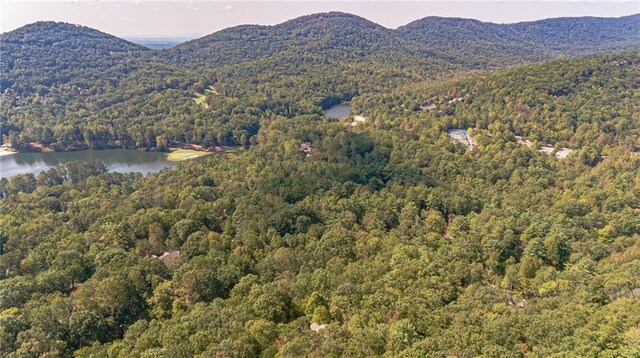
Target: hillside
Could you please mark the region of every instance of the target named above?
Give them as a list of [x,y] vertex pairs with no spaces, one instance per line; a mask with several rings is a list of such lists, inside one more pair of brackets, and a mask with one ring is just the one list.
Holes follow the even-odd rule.
[[593,54],[593,51],[605,51],[618,50],[637,47],[640,43],[640,14],[617,18],[597,18],[593,17],[571,18],[557,18],[531,22],[518,23],[509,26],[513,33],[513,38],[520,38],[529,43],[538,43],[552,51],[559,52],[560,55],[575,55]]
[[27,94],[34,91],[36,87],[44,88],[62,84],[73,84],[81,86],[91,86],[96,81],[118,78],[135,66],[135,60],[145,52],[145,48],[108,34],[86,27],[64,23],[48,22],[38,22],[0,35],[0,73],[2,92],[7,88],[19,93]]
[[393,31],[358,16],[344,13],[333,12],[304,16],[273,26],[264,26],[252,25],[234,27],[179,45],[163,54],[177,63],[195,66],[219,66],[240,63],[287,53],[313,61],[342,60],[360,60],[371,58],[382,60],[391,52],[406,55],[416,55],[420,53],[415,44],[407,41]]
[[220,66],[290,53],[312,60],[313,55],[320,55],[324,61],[332,59],[355,60],[375,58],[379,61],[388,61],[391,56],[397,61],[414,61],[425,58],[440,59],[474,68],[496,67],[555,58],[594,55],[614,51],[637,48],[640,44],[640,15],[617,18],[559,18],[513,24],[493,24],[470,19],[429,17],[418,20],[394,30],[388,29],[355,15],[333,12],[305,16],[273,26],[240,26],[223,30],[178,46],[165,53],[168,58],[177,63],[193,66]]
[[430,17],[415,21],[398,29],[406,38],[418,42],[439,57],[446,59],[452,62],[474,67],[490,67],[503,66],[518,63],[539,61],[560,57],[572,57],[599,54],[612,51],[638,48],[640,44],[640,14],[618,18],[595,18],[591,17],[573,18],[558,18],[512,24],[493,24],[470,19]]
[[[587,146],[599,155],[603,148],[624,147],[630,152],[640,148],[640,105],[635,94],[640,88],[640,51],[596,57],[586,59],[556,60],[449,81],[412,83],[393,92],[357,98],[352,104],[357,112],[387,118],[380,126],[409,126],[414,129],[431,127],[435,123],[444,123],[447,128],[473,128],[477,133],[497,128],[508,128],[510,132],[529,139],[536,146],[551,144],[580,150]],[[510,141],[515,142],[517,138],[511,137]]]
[[190,102],[188,88],[202,79],[202,74],[193,74],[156,58],[149,49],[87,27],[55,22],[38,22],[0,35],[2,94],[0,98],[0,134],[19,150],[34,150],[32,143],[56,150],[120,147],[156,148],[157,138],[150,126],[171,114],[175,116],[185,113],[179,105]]

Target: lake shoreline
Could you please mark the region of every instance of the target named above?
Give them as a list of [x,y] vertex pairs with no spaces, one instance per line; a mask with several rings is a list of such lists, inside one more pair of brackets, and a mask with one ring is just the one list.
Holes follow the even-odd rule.
[[[68,147],[63,150],[56,150],[49,147],[32,147],[25,150],[17,151],[19,150],[10,150],[6,147],[0,146],[0,156],[11,155],[21,153],[63,153],[76,152],[88,150],[95,151],[121,149],[132,150],[136,150],[153,153],[164,153],[168,155],[179,150],[186,150],[205,153],[221,153],[227,151],[227,148],[235,148],[238,146],[231,146],[227,147],[221,146],[205,147],[193,144],[174,144],[165,150],[161,150],[141,148],[124,148],[116,146],[112,146],[103,148],[77,147]],[[35,151],[34,148],[40,149]]]
[[[137,150],[148,152],[166,153],[168,154],[178,149],[182,149],[189,150],[207,152],[224,152],[227,147],[232,148],[236,146],[205,146],[197,144],[169,141],[166,147],[162,148],[132,147],[124,147],[117,141],[98,148],[92,147],[83,142],[64,146],[56,145],[45,145],[38,142],[32,142],[18,150],[16,150],[8,145],[4,145],[0,146],[0,154],[3,150],[7,153],[42,153],[53,152],[57,153],[74,152],[86,150],[95,150],[93,151],[118,149]],[[11,147],[11,151],[6,149]]]
[[133,172],[140,172],[144,175],[151,172],[157,172],[167,167],[173,168],[180,162],[193,161],[217,154],[235,154],[247,149],[241,145],[232,147],[215,147],[208,150],[201,150],[171,147],[168,151],[153,151],[138,149],[109,148],[105,149],[90,149],[70,151],[43,151],[39,152],[23,151],[12,151],[5,147],[0,149],[0,178],[8,178],[15,175],[31,173],[35,175],[52,167],[72,161],[87,161],[96,160],[105,163],[109,171],[124,173]]
[[0,148],[0,157],[5,156],[11,155],[19,153],[20,152],[14,151],[10,151],[5,148]]

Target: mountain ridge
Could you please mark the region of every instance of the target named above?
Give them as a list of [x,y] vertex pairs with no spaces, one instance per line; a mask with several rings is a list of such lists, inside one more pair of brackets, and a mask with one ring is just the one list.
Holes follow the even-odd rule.
[[[343,12],[326,12],[297,17],[274,25],[239,25],[223,29],[169,48],[152,51],[153,56],[179,65],[198,66],[221,66],[268,57],[288,51],[317,54],[326,57],[361,59],[372,56],[387,57],[398,52],[416,58],[435,58],[472,68],[492,68],[527,62],[535,62],[560,57],[576,57],[632,49],[640,47],[640,14],[617,17],[561,17],[505,24],[486,22],[470,18],[429,16],[415,20],[395,29],[388,28],[360,16]],[[150,51],[149,49],[119,37],[89,27],[61,22],[39,21],[0,35],[0,42],[5,46],[3,53],[10,53],[17,50],[6,47],[13,43],[49,45],[52,40],[63,44],[71,40],[98,40],[110,50]],[[46,43],[38,43],[36,32],[48,34]],[[95,43],[85,44],[85,50],[95,47]]]
[[[640,13],[628,16],[616,18],[586,17],[564,17],[509,24],[499,24],[469,19],[456,18],[428,17],[414,21],[397,29],[410,39],[422,43],[437,55],[461,64],[476,67],[491,67],[490,63],[497,63],[501,66],[509,64],[540,61],[560,57],[579,57],[587,55],[595,55],[613,51],[640,48]],[[496,46],[498,51],[486,51],[486,46]]]
[[[333,14],[341,14],[356,18],[363,19],[383,28],[390,30],[396,30],[414,23],[429,19],[465,20],[485,24],[490,24],[502,26],[525,24],[532,24],[556,20],[579,19],[598,19],[603,20],[630,19],[640,23],[640,13],[614,17],[588,16],[573,16],[551,17],[542,19],[534,20],[501,23],[499,22],[485,21],[478,19],[466,17],[446,16],[441,16],[431,15],[416,19],[395,28],[385,26],[361,16],[345,12],[335,11],[329,12],[322,12],[299,16],[274,25],[250,24],[240,24],[224,28],[205,35],[194,38],[188,41],[194,41],[218,32],[245,27],[260,27],[269,28],[274,27],[300,19]],[[9,31],[1,32],[0,36],[14,32],[38,24],[64,24],[82,28],[90,29],[125,40],[129,38],[168,38],[172,36],[154,35],[147,36],[139,35],[126,35],[120,36],[111,34],[93,27],[64,21],[43,20],[29,23]],[[190,33],[188,37],[192,37]]]
[[49,86],[55,83],[66,83],[80,72],[96,80],[108,73],[118,76],[117,71],[131,64],[132,60],[148,51],[145,47],[89,27],[61,22],[45,21],[40,21],[0,35],[0,89],[4,90],[12,84],[19,83],[27,87],[33,87],[37,85]]
[[303,16],[274,25],[243,25],[222,30],[177,46],[162,54],[168,61],[195,66],[210,65],[215,66],[272,56],[286,51],[300,51],[316,53],[325,57],[354,57],[361,60],[370,56],[391,57],[399,53],[414,58],[435,58],[472,68],[493,68],[528,62],[535,62],[560,57],[574,57],[597,54],[640,47],[639,14],[616,18],[582,17],[555,18],[510,24],[498,24],[465,18],[427,17],[413,21],[396,29],[390,29],[357,15],[339,12],[330,12]]
[[[52,32],[53,34],[60,35],[63,33],[66,35],[91,35],[96,38],[118,40],[140,50],[147,50],[143,46],[136,44],[121,37],[104,32],[98,29],[83,25],[59,21],[38,21],[36,22],[30,23],[8,32],[0,33],[0,40],[7,42],[12,42],[16,40],[12,39],[17,36],[27,36],[27,31],[38,30],[43,30]],[[54,30],[59,30],[63,31],[62,33],[53,31]],[[66,40],[61,38],[60,41]]]

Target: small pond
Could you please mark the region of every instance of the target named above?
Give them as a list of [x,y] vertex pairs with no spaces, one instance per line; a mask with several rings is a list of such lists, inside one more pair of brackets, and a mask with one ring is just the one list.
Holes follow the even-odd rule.
[[342,119],[351,115],[351,105],[348,103],[342,103],[335,106],[331,107],[326,110],[325,111],[325,116],[338,119]]

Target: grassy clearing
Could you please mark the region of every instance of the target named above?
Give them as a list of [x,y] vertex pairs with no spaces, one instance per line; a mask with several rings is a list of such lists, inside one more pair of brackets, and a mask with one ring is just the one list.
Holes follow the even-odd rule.
[[207,94],[217,95],[218,93],[213,86],[208,86],[204,91],[204,93],[195,93],[195,98],[193,98],[193,99],[195,103],[204,106],[208,110],[209,106],[205,101],[207,97]]
[[209,107],[207,103],[205,101],[207,96],[202,94],[197,94],[195,98],[192,99],[196,102],[195,103],[203,106],[208,109]]
[[228,154],[233,153],[235,154],[241,152],[246,149],[242,146],[229,146],[224,148],[224,153]]
[[167,155],[167,160],[175,162],[180,161],[188,160],[198,158],[212,154],[210,152],[200,151],[185,149],[176,149]]

